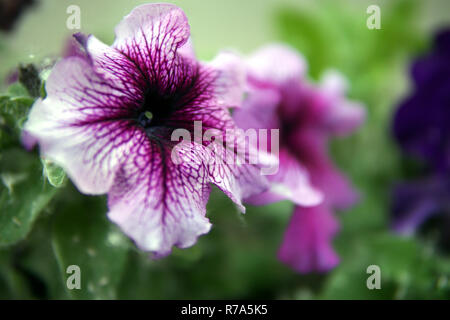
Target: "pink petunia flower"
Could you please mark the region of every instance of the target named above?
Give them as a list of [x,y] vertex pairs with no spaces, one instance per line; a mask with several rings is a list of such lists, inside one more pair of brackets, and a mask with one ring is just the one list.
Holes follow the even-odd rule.
[[268,177],[272,185],[271,189],[261,194],[246,198],[247,203],[261,205],[284,199],[291,200],[296,206],[279,252],[279,258],[299,272],[326,271],[338,264],[338,257],[332,247],[332,240],[339,227],[332,210],[345,208],[356,202],[357,196],[346,179],[337,169],[328,155],[328,138],[349,134],[363,122],[365,114],[361,104],[345,99],[346,84],[342,77],[335,72],[327,72],[318,86],[312,84],[305,79],[306,64],[303,58],[292,49],[281,45],[271,45],[261,49],[247,59],[247,97],[241,109],[236,110],[233,116],[237,125],[243,128],[255,127],[280,129],[279,162],[280,167],[278,173]]
[[183,248],[193,245],[198,236],[208,232],[212,225],[205,216],[211,183],[217,186],[235,202],[241,211],[246,210],[241,203],[242,198],[263,190],[268,186],[255,165],[214,161],[212,151],[223,152],[224,146],[216,143],[215,148],[208,148],[208,141],[183,141],[191,148],[178,148],[178,161],[174,161],[172,152],[179,141],[173,141],[173,134],[178,128],[195,135],[195,122],[202,124],[201,135],[211,128],[220,133],[236,127],[227,108],[240,106],[245,75],[237,57],[227,53],[220,54],[213,62],[207,64],[197,61],[189,39],[190,29],[185,13],[176,6],[168,4],[146,4],[136,8],[119,23],[115,30],[116,38],[112,46],[107,46],[93,36],[75,35],[85,50],[85,54],[70,55],[56,64],[46,83],[47,98],[38,100],[33,106],[24,130],[23,143],[30,148],[37,143],[43,156],[54,161],[63,167],[79,190],[86,194],[108,194],[109,217],[142,249],[163,256],[169,253],[173,245]]

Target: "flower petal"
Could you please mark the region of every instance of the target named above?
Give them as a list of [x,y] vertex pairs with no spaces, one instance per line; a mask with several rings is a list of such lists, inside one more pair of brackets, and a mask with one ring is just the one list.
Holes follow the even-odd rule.
[[91,66],[85,59],[77,57],[70,57],[56,64],[48,79],[46,87],[48,95],[46,99],[40,99],[34,104],[24,128],[24,143],[39,142],[41,154],[56,162],[64,168],[77,186],[82,192],[92,194],[101,194],[108,191],[114,179],[114,174],[120,163],[119,159],[129,148],[133,132],[126,121],[112,121],[119,118],[128,99],[126,94],[107,83],[94,72]]
[[306,63],[303,57],[295,50],[287,46],[279,44],[272,44],[264,47],[255,52],[247,61],[248,72],[251,78],[255,78],[264,83],[279,85],[289,81],[296,80],[298,81],[302,79],[307,69]]
[[324,123],[331,132],[338,135],[346,135],[352,132],[364,122],[365,118],[365,110],[362,104],[348,100],[345,96],[349,85],[345,78],[339,73],[329,69],[322,77],[321,88],[320,92],[326,100],[326,104],[329,106],[326,113],[324,111]]
[[[322,201],[322,197],[321,193],[311,186],[307,172],[291,154],[283,146],[278,155],[279,163],[279,169],[275,174],[267,176],[272,185],[269,191],[245,199],[246,202],[255,205],[263,205],[283,200],[288,199],[299,205],[307,206],[316,205]],[[233,118],[238,126],[243,129],[277,129],[281,126],[278,120],[277,108],[281,98],[280,93],[272,88],[262,88],[255,85],[250,85],[249,94],[244,104],[243,108],[235,110],[233,114]],[[267,132],[268,138],[267,144],[271,152],[271,134]],[[278,145],[283,144],[283,142],[277,141]]]
[[193,245],[199,235],[206,233],[210,230],[211,224],[205,216],[206,212],[206,204],[210,193],[210,189],[206,167],[199,157],[193,157],[182,149],[178,152],[182,158],[178,165],[171,160],[171,150],[166,144],[160,143],[147,139],[146,134],[142,131],[140,135],[136,135],[136,143],[129,158],[121,167],[116,177],[113,188],[108,194],[109,218],[120,226],[125,233],[132,238],[141,249],[154,252],[158,258],[169,254],[173,245],[183,248]]
[[304,128],[298,130],[294,136],[295,140],[294,145],[297,145],[296,155],[308,172],[311,180],[312,185],[325,194],[325,202],[329,205],[336,208],[343,209],[347,208],[355,203],[358,199],[358,195],[353,189],[349,181],[339,171],[332,162],[327,153],[327,138],[321,130]]
[[178,48],[177,52],[178,54],[190,59],[195,59],[196,57],[193,44],[192,42],[192,38],[190,37],[185,44]]
[[159,53],[163,54],[162,50],[166,53],[185,44],[189,37],[190,29],[186,15],[180,8],[172,4],[164,3],[159,4],[143,4],[133,9],[115,28],[116,39],[113,46],[117,48],[126,47],[132,43],[132,47],[140,46],[145,48],[153,53]]
[[145,4],[137,7],[118,24],[115,29],[116,38],[112,46],[128,59],[132,61],[138,70],[145,75],[150,75],[150,81],[153,81],[160,85],[167,86],[170,81],[170,77],[176,68],[179,62],[177,58],[177,50],[188,42],[190,33],[190,29],[187,18],[182,10],[176,6],[171,4]]
[[395,188],[393,198],[393,228],[398,232],[404,234],[413,234],[422,223],[432,216],[444,211],[448,201],[450,194],[449,182],[448,177],[442,176],[432,176],[424,180],[400,184]]
[[189,143],[182,142],[175,148],[179,160],[173,161],[171,148],[164,144],[150,141],[143,132],[141,137],[136,140],[135,149],[130,153],[136,155],[130,158],[121,168],[115,179],[114,186],[108,196],[108,200],[110,211],[108,215],[112,221],[116,222],[128,236],[132,238],[141,249],[154,252],[157,257],[165,256],[170,252],[173,245],[183,248],[188,247],[194,244],[198,236],[208,232],[211,226],[209,220],[205,217],[206,211],[206,205],[210,191],[210,183],[214,183],[234,201],[243,212],[245,209],[240,202],[242,195],[246,193],[232,171],[232,166],[218,162],[213,150],[195,142]]
[[189,37],[190,29],[184,12],[173,4],[146,4],[137,7],[118,24],[115,30],[116,38],[111,48],[92,36],[84,36],[77,33],[76,37],[86,50],[96,71],[106,79],[114,80],[115,85],[130,93],[143,94],[140,90],[149,86],[163,90],[173,90],[176,86],[173,82],[181,72],[179,69],[186,65],[182,60],[187,59],[191,60],[195,58]]
[[246,81],[246,74],[245,65],[241,58],[235,53],[225,51],[218,54],[213,61],[211,61],[208,65],[213,68],[218,72],[217,78],[215,82],[216,92],[220,99],[217,103],[228,108],[233,108],[240,107],[242,103]]
[[450,131],[447,129],[450,122],[450,114],[448,107],[450,103],[450,79],[447,74],[446,78],[436,83],[433,82],[422,88],[418,88],[413,94],[404,100],[396,111],[393,120],[393,132],[396,139],[404,151],[419,158],[439,171],[446,172],[450,167]]
[[[227,172],[222,176],[227,177],[219,182],[210,181],[215,184],[235,202],[240,209],[244,211],[241,201],[242,198],[264,191],[268,187],[266,178],[260,172],[262,166],[274,166],[274,158],[263,152],[257,152],[253,146],[245,144],[245,136],[236,126],[228,108],[224,103],[229,98],[223,98],[223,94],[227,94],[227,89],[216,82],[217,76],[222,77],[210,66],[201,65],[199,79],[196,86],[191,91],[201,93],[196,96],[178,112],[172,116],[173,124],[182,125],[191,132],[196,130],[192,125],[196,122],[201,124],[198,133],[199,137],[195,137],[196,133],[194,132],[194,139],[203,139],[207,134],[212,134],[211,140],[220,142],[210,146],[208,141],[202,140],[203,146],[211,148],[206,152],[213,152],[215,158],[222,159],[223,165],[219,165],[220,170]],[[221,94],[216,90],[218,86],[224,90]],[[253,156],[256,160],[254,164],[250,160]],[[205,85],[208,89],[202,89]],[[185,119],[189,119],[189,123]]]
[[[216,143],[207,147],[213,152],[204,161],[209,162],[209,172],[211,181],[229,197],[237,206],[241,212],[245,213],[245,208],[242,204],[241,200],[266,191],[269,187],[267,179],[261,172],[261,166],[255,164],[249,163],[249,154],[256,150],[247,150],[242,154],[237,154],[232,150],[226,149],[220,144]],[[241,137],[236,137],[236,144],[242,143]],[[237,146],[238,150],[241,147]]]
[[248,89],[248,94],[243,104],[243,107],[233,111],[233,118],[237,126],[245,130],[250,129],[275,129],[280,127],[280,124],[277,118],[277,108],[281,98],[279,91],[269,88],[260,88],[252,86]]
[[286,150],[281,150],[279,157],[280,157],[279,170],[275,175],[268,176],[268,178],[271,183],[271,187],[269,191],[263,193],[246,199],[246,202],[255,205],[263,205],[287,199],[298,205],[307,206],[317,206],[323,199],[322,193],[313,187],[310,182],[308,173],[305,168],[302,168],[298,161]]
[[338,224],[331,211],[323,205],[308,208],[296,207],[288,227],[285,234],[284,239],[278,254],[279,259],[290,266],[297,271],[303,273],[314,271],[324,272],[330,270],[338,264],[339,259],[331,245],[332,240],[338,229]]

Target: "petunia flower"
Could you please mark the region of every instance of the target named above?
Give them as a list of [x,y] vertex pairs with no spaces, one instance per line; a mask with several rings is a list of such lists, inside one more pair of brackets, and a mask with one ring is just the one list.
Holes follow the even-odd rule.
[[346,83],[340,75],[335,72],[328,72],[319,86],[313,85],[305,79],[306,64],[303,58],[291,48],[280,45],[271,45],[261,49],[247,59],[247,97],[241,109],[235,111],[234,118],[240,127],[280,128],[279,169],[277,174],[268,177],[272,185],[271,189],[261,194],[247,198],[246,201],[253,204],[264,204],[286,199],[295,203],[295,208],[278,255],[281,260],[299,272],[326,271],[338,264],[338,258],[332,247],[332,239],[339,228],[333,210],[346,208],[355,202],[357,197],[346,178],[339,172],[328,155],[327,148],[329,137],[347,135],[360,125],[364,118],[364,110],[359,103],[350,101],[345,98]]
[[442,216],[446,221],[447,229],[450,222],[450,104],[450,29],[444,29],[435,35],[434,47],[429,53],[417,59],[412,65],[411,72],[413,83],[413,89],[410,95],[402,101],[393,118],[393,134],[404,153],[421,161],[427,166],[427,173],[416,181],[402,183],[395,189],[393,197],[393,226],[396,231],[405,234],[412,234],[429,218],[433,216]]
[[[197,61],[191,45],[189,24],[183,11],[172,4],[146,4],[136,8],[118,24],[115,30],[116,37],[112,46],[107,46],[92,35],[86,36],[79,34],[75,36],[85,49],[85,56],[77,54],[65,58],[56,64],[46,83],[47,97],[34,103],[25,127],[23,141],[28,148],[39,143],[41,155],[55,162],[64,168],[78,189],[85,194],[108,194],[109,217],[142,249],[163,256],[169,253],[173,245],[183,248],[193,245],[198,236],[209,232],[211,224],[205,215],[211,184],[216,185],[235,202],[240,210],[245,211],[240,199],[266,188],[265,180],[254,165],[214,161],[215,153],[224,153],[224,144],[216,144],[211,148],[211,141],[203,141],[201,137],[210,129],[222,134],[228,129],[233,130],[235,125],[227,108],[240,106],[242,96],[243,72],[235,55],[224,53],[208,64]],[[200,139],[184,141],[185,135],[172,134],[179,131],[195,136],[200,123]]]

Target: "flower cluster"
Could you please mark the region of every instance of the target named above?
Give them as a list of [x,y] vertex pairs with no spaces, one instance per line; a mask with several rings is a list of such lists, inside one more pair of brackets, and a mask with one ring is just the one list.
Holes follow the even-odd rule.
[[400,105],[394,116],[393,123],[393,133],[399,145],[405,153],[427,164],[427,176],[418,181],[404,183],[398,186],[394,192],[393,215],[393,226],[398,232],[410,234],[416,231],[419,226],[431,216],[441,214],[448,219],[450,215],[450,97],[450,30],[446,29],[438,33],[435,38],[433,50],[426,55],[417,59],[412,65],[411,72],[414,87],[412,92]]
[[[110,47],[91,35],[75,34],[81,50],[70,48],[64,58],[55,65],[46,83],[47,96],[34,104],[24,128],[23,141],[27,149],[39,144],[41,155],[63,167],[77,188],[84,194],[108,194],[108,215],[141,249],[159,256],[167,255],[173,246],[184,248],[194,244],[198,236],[209,232],[211,224],[206,216],[206,207],[212,184],[224,192],[244,212],[243,201],[259,205],[284,199],[294,201],[296,208],[280,251],[280,259],[302,272],[328,269],[337,263],[337,257],[331,247],[330,242],[338,227],[332,210],[346,207],[354,202],[356,197],[348,182],[337,170],[327,155],[327,141],[330,136],[347,134],[362,122],[364,113],[360,105],[345,99],[345,81],[335,73],[328,73],[318,88],[306,81],[304,60],[291,49],[280,46],[265,47],[246,60],[230,52],[221,53],[210,63],[198,61],[192,46],[188,21],[182,10],[171,4],[146,4],[136,8],[117,25],[115,42]],[[279,141],[270,135],[267,149],[262,147],[263,142],[260,137],[257,144],[247,143],[243,132],[247,129],[275,129],[280,131]],[[261,166],[274,162],[273,155],[279,156],[279,170],[271,175],[262,174]],[[227,132],[234,132],[232,147],[228,143]],[[246,161],[257,153],[256,161]],[[172,156],[177,149],[177,162]],[[230,153],[234,161],[228,161]]]

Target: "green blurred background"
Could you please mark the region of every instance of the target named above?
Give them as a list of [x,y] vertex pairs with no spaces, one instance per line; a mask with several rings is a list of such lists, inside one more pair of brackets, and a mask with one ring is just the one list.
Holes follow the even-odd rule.
[[[432,232],[413,238],[396,237],[389,229],[390,192],[394,182],[410,175],[414,169],[401,158],[389,134],[389,121],[396,104],[409,91],[408,67],[412,59],[429,48],[432,32],[438,28],[450,24],[450,1],[405,1],[401,0],[369,1],[230,0],[226,1],[185,0],[172,2],[183,8],[189,19],[195,49],[200,59],[210,59],[221,49],[230,47],[246,54],[268,42],[286,42],[299,50],[307,58],[311,80],[317,80],[325,69],[336,68],[351,81],[350,97],[365,102],[369,116],[364,127],[352,136],[332,143],[331,152],[338,165],[352,180],[362,196],[360,203],[349,211],[340,213],[341,231],[336,238],[335,246],[341,258],[341,265],[327,274],[300,275],[281,264],[275,257],[292,209],[292,204],[283,202],[263,207],[249,207],[244,217],[224,195],[215,189],[208,205],[208,215],[214,225],[210,233],[200,238],[194,247],[184,250],[175,249],[172,255],[162,260],[152,260],[141,252],[106,219],[105,197],[88,197],[80,195],[67,179],[62,183],[48,180],[42,175],[42,165],[36,154],[27,154],[16,145],[0,145],[1,178],[0,195],[0,298],[169,299],[259,298],[276,299],[450,299],[450,258],[436,247],[436,234]],[[42,0],[24,14],[11,34],[0,34],[0,80],[20,63],[40,63],[44,57],[60,55],[70,31],[66,27],[66,8],[73,3],[81,6],[81,31],[94,34],[107,43],[113,42],[113,28],[134,6],[148,1],[102,0],[79,1]],[[66,267],[72,264],[80,265],[82,272],[82,290],[65,290]],[[366,268],[373,264],[379,265],[382,273],[382,290],[368,290],[366,286]],[[369,30],[366,26],[366,9],[371,3],[381,7],[381,30]],[[15,88],[7,94],[21,102],[26,94]]]

